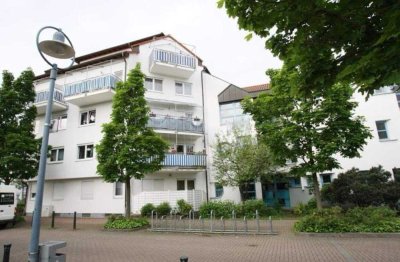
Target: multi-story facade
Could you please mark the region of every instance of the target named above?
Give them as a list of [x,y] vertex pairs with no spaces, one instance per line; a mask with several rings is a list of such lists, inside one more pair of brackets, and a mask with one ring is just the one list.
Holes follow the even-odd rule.
[[[367,145],[362,149],[360,158],[347,159],[337,156],[342,168],[326,172],[319,175],[320,186],[329,183],[338,176],[338,174],[354,167],[363,170],[367,170],[374,166],[382,165],[385,170],[393,172],[400,167],[400,94],[396,88],[390,87],[383,87],[375,92],[368,100],[360,92],[355,92],[353,96],[353,100],[359,103],[354,114],[365,117],[365,124],[371,131],[373,137],[367,141]],[[259,94],[268,90],[268,84],[262,85],[240,88],[233,85],[229,86],[218,95],[219,100],[220,122],[219,132],[225,132],[235,126],[243,128],[250,134],[255,134],[254,125],[251,116],[244,114],[239,102],[246,96],[255,97]],[[263,199],[266,204],[272,204],[277,198],[283,207],[290,208],[295,206],[301,202],[307,202],[312,196],[312,190],[306,178],[303,177],[299,179],[293,178],[273,182],[255,181],[252,187],[250,194],[252,198]],[[220,198],[229,200],[240,201],[240,194],[238,188],[222,188],[219,186],[215,195]]]
[[[167,200],[174,207],[178,199],[185,199],[197,210],[200,204],[208,199],[208,187],[209,179],[207,151],[209,150],[208,135],[214,135],[213,115],[218,114],[217,95],[228,84],[212,76],[199,58],[190,50],[170,36],[163,33],[75,58],[78,63],[68,70],[59,72],[54,97],[51,132],[48,140],[52,148],[47,164],[43,208],[43,215],[47,215],[52,211],[62,214],[76,212],[83,215],[100,216],[111,213],[124,213],[124,185],[120,183],[105,183],[96,172],[97,164],[95,146],[101,139],[102,124],[109,122],[112,109],[112,98],[115,93],[116,83],[126,79],[128,72],[139,62],[146,77],[144,83],[147,90],[145,96],[151,111],[148,124],[170,144],[161,171],[146,175],[144,179],[131,181],[132,195],[132,211],[137,214],[145,203],[158,204]],[[35,104],[39,113],[34,126],[37,137],[41,137],[44,120],[44,113],[48,95],[48,72],[36,78],[35,88],[37,94]],[[33,211],[36,183],[34,178],[30,183],[27,209],[29,213]],[[209,123],[204,119],[210,119]]]

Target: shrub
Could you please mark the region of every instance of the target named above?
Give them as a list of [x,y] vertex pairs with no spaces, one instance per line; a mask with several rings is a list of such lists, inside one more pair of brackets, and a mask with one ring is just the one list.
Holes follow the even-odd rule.
[[234,209],[238,217],[239,215],[240,217],[240,207],[233,202],[231,201],[211,201],[207,203],[206,202],[201,205],[199,209],[199,215],[204,218],[209,218],[210,216],[211,211],[213,211],[215,216],[215,217],[219,218],[222,217],[227,218],[231,218],[232,216],[232,212]]
[[294,214],[301,216],[307,215],[311,214],[316,211],[316,202],[315,198],[313,198],[309,200],[307,204],[305,204],[301,203],[296,206],[293,210]]
[[247,200],[242,203],[241,208],[241,215],[248,217],[246,218],[251,218],[255,216],[256,210],[258,211],[259,215],[259,216],[264,217],[275,215],[277,214],[277,211],[272,208],[266,206],[263,200]]
[[162,216],[170,214],[171,210],[171,207],[168,202],[164,202],[160,204],[156,207],[156,211],[158,214],[158,216]]
[[186,214],[188,214],[192,209],[192,205],[187,202],[183,199],[181,199],[177,201],[178,211],[181,215]]
[[155,207],[152,203],[148,203],[146,204],[142,207],[140,211],[141,215],[141,216],[145,217],[146,216],[151,216],[151,212],[156,209],[155,208]]
[[134,229],[142,227],[149,225],[149,222],[144,218],[126,218],[122,216],[113,216],[113,215],[108,218],[108,220],[104,226],[105,229]]
[[308,232],[339,232],[374,232],[378,233],[383,232],[400,232],[400,219],[396,217],[396,215],[394,211],[386,207],[369,207],[363,208],[359,207],[351,209],[344,213],[340,207],[334,207],[332,208],[324,209],[313,213],[304,217],[294,225],[297,231]]

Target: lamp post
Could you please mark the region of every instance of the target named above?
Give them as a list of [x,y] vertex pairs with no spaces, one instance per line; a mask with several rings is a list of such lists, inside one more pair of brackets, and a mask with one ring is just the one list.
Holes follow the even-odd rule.
[[[36,39],[36,44],[40,54],[47,64],[51,65],[50,78],[50,84],[48,94],[48,102],[46,107],[45,120],[41,147],[39,167],[37,181],[37,186],[35,200],[35,204],[33,216],[31,238],[29,248],[29,256],[28,258],[29,262],[37,262],[39,259],[39,248],[40,228],[40,224],[42,207],[44,186],[47,155],[50,124],[53,100],[54,87],[58,69],[57,64],[50,63],[44,55],[45,54],[51,57],[62,59],[72,59],[71,63],[67,68],[71,67],[74,64],[75,52],[72,44],[68,37],[58,28],[50,26],[46,26],[39,30]],[[39,39],[41,32],[46,29],[51,29],[55,30],[52,40],[46,40],[39,43]],[[69,46],[63,42],[67,39],[69,43]]]

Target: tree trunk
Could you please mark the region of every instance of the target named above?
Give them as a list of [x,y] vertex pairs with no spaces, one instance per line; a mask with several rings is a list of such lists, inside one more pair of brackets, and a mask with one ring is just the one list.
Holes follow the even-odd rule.
[[322,209],[321,192],[320,194],[319,182],[317,176],[318,175],[314,172],[312,175],[314,191],[314,195],[316,200],[317,205],[317,209],[320,210]]
[[131,213],[131,192],[130,177],[128,177],[125,182],[125,217],[130,217]]
[[25,217],[26,213],[27,203],[28,196],[28,192],[29,186],[28,188],[28,183],[24,182],[22,182],[23,188],[25,190],[24,205],[24,209],[23,214]]

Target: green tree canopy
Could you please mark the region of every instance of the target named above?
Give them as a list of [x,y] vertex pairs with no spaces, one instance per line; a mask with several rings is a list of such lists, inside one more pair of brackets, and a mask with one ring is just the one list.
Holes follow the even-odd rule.
[[145,91],[143,83],[145,75],[140,71],[140,66],[138,63],[135,68],[129,72],[127,82],[118,82],[112,106],[111,122],[103,125],[103,138],[96,147],[97,157],[98,161],[97,172],[106,182],[121,182],[125,183],[125,216],[130,216],[131,197],[130,188],[130,182],[132,178],[141,179],[145,174],[157,171],[161,169],[161,163],[165,157],[165,152],[168,147],[167,143],[158,135],[152,129],[147,127],[149,108],[144,97]]
[[214,147],[213,164],[216,170],[216,181],[224,186],[239,187],[242,202],[248,197],[244,193],[247,189],[249,182],[254,182],[256,179],[267,175],[272,168],[272,164],[269,153],[265,145],[257,142],[256,138],[236,128],[234,128],[230,133],[217,135],[217,141]]
[[351,82],[359,86],[362,92],[373,93],[374,89],[387,85],[400,84],[400,31],[400,1],[394,0],[351,1],[337,0],[321,0],[317,1],[303,0],[262,0],[258,1],[250,0],[218,0],[219,8],[225,5],[228,15],[237,19],[240,28],[250,31],[266,39],[266,47],[271,50],[273,54],[283,60],[288,69],[300,69],[301,75],[297,87],[304,92],[310,89],[322,89],[336,82]]
[[4,71],[2,76],[3,80],[0,90],[0,182],[9,184],[17,180],[25,180],[36,176],[37,172],[39,155],[39,143],[35,138],[33,131],[34,127],[33,125],[36,115],[36,109],[33,105],[35,94],[33,83],[34,78],[34,74],[32,70],[25,70],[16,80],[10,72]]
[[349,85],[341,84],[336,84],[323,90],[312,90],[311,96],[304,96],[292,91],[294,86],[298,81],[300,74],[289,73],[283,69],[281,70],[269,70],[268,74],[271,79],[271,92],[260,95],[256,100],[245,99],[243,103],[244,111],[253,116],[259,136],[269,149],[274,162],[280,165],[285,165],[286,161],[290,160],[295,163],[290,169],[290,173],[297,176],[305,176],[312,173],[316,201],[320,209],[321,203],[317,173],[341,167],[336,158],[337,155],[348,158],[359,157],[359,152],[366,143],[366,139],[371,137],[369,129],[363,125],[363,118],[359,116],[354,116],[353,112],[357,105],[356,102],[351,101],[352,90]]

